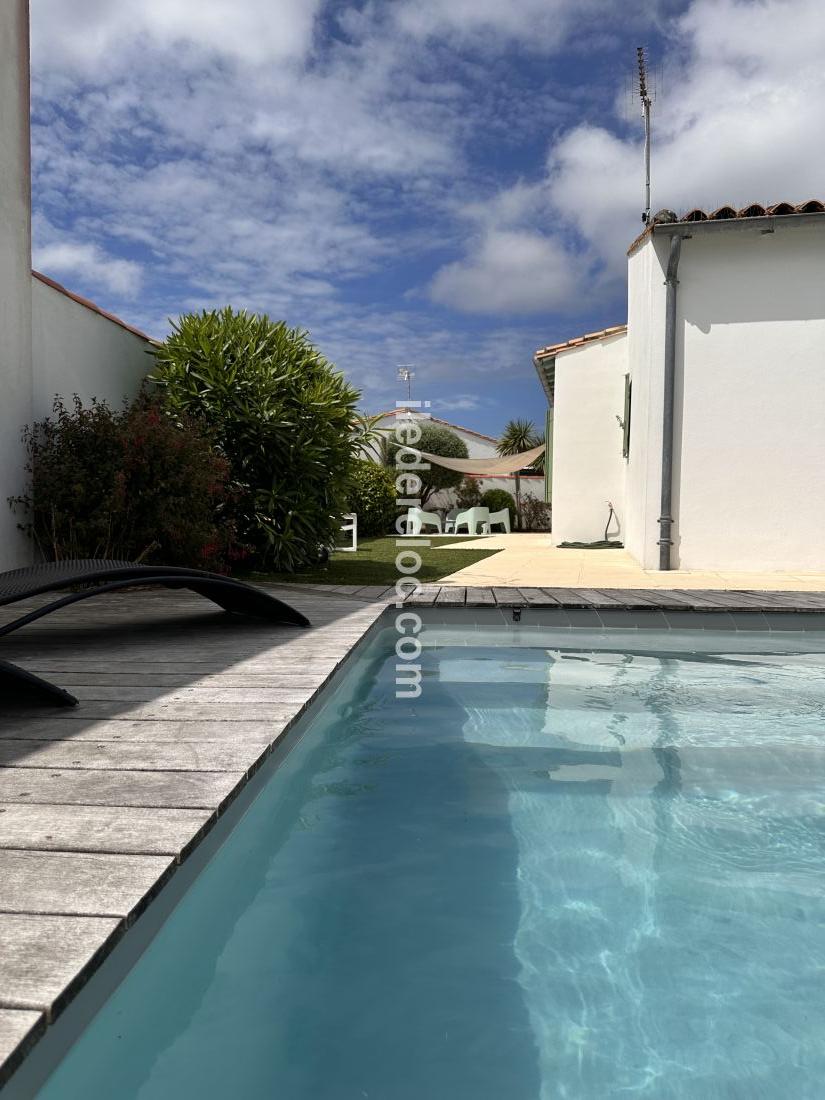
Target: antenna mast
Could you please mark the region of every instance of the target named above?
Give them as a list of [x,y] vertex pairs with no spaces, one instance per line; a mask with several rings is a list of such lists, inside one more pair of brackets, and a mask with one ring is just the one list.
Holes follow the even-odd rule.
[[651,98],[648,88],[646,59],[644,46],[638,46],[637,51],[639,93],[642,103],[645,133],[645,144],[644,148],[645,162],[645,208],[641,218],[646,226],[650,223],[650,155],[651,133]]
[[415,372],[413,369],[413,364],[400,364],[397,369],[397,374],[398,380],[407,383],[408,393],[408,401],[411,401],[412,382]]

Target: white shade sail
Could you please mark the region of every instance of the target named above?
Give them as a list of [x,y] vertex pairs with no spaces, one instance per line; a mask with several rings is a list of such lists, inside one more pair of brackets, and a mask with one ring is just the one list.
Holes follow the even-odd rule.
[[[545,444],[518,454],[506,456],[494,456],[482,459],[458,459],[445,457],[421,451],[421,457],[426,461],[450,470],[470,475],[496,477],[509,476],[532,464],[545,450]],[[405,448],[416,452],[415,447]]]

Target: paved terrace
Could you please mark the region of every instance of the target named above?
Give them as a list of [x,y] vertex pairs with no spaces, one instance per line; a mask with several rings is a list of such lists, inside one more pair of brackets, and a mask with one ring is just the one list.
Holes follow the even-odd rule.
[[[217,613],[194,593],[141,591],[98,597],[35,623],[3,644],[9,659],[70,689],[81,701],[77,709],[54,709],[0,701],[0,1085],[78,992],[129,927],[190,854],[384,608],[393,591],[384,587],[327,586],[308,591],[290,586],[279,593],[311,617],[312,630],[272,626]],[[788,630],[797,611],[825,611],[825,593],[470,587],[444,584],[426,587],[411,603],[420,606],[553,607],[574,626],[613,620],[625,609],[726,612],[726,625],[764,625],[761,612],[772,612],[771,625]],[[719,614],[707,618],[707,625],[719,625]]]
[[481,541],[454,544],[449,548],[497,549],[501,551],[450,575],[441,583],[462,586],[525,586],[598,589],[615,588],[645,589],[652,588],[683,589],[825,591],[825,573],[702,571],[673,570],[665,572],[646,570],[625,550],[578,550],[553,547],[549,533],[516,533],[509,535],[494,535]]

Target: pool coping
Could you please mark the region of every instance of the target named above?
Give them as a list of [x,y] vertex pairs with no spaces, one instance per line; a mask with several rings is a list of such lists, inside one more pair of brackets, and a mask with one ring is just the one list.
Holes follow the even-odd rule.
[[[4,822],[17,811],[33,812],[49,824],[23,839],[0,835],[0,860],[11,861],[11,873],[0,892],[0,923],[10,934],[0,948],[0,972],[28,989],[24,997],[13,986],[0,989],[0,1091],[3,1097],[34,1094],[24,1077],[38,1078],[29,1055],[53,1045],[56,1022],[73,1033],[82,1029],[66,1023],[67,1009],[75,1008],[117,948],[125,948],[135,930],[148,927],[211,844],[218,843],[216,826],[238,814],[241,799],[310,707],[341,672],[383,613],[383,603],[352,599],[348,593],[294,593],[290,601],[309,615],[316,629],[295,632],[294,627],[275,627],[271,648],[262,643],[260,628],[205,635],[202,654],[195,648],[173,659],[205,662],[186,695],[197,705],[199,684],[209,685],[200,708],[212,707],[221,673],[232,679],[233,661],[267,661],[268,677],[283,677],[284,689],[262,689],[260,705],[269,712],[265,739],[240,732],[263,723],[257,718],[215,721],[226,727],[224,749],[233,762],[160,766],[150,757],[159,744],[146,730],[170,724],[164,740],[173,743],[178,718],[149,715],[133,721],[128,709],[118,714],[117,704],[101,704],[102,719],[96,716],[94,700],[149,698],[126,688],[114,694],[87,689],[80,708],[70,713],[35,707],[6,719],[0,734],[0,749],[27,737],[33,752],[83,748],[81,765],[41,763],[31,757],[10,763],[4,756],[0,762],[0,813]],[[204,612],[201,600],[186,593],[145,592],[101,597],[91,615],[83,605],[41,622],[31,633],[36,650],[18,663],[33,670],[58,660],[64,677],[81,657],[66,658],[66,627],[86,630],[91,622],[122,618],[125,626],[139,626],[141,616],[165,615],[174,622]],[[55,768],[71,783],[105,782],[116,774],[122,787],[141,772],[184,780],[205,775],[210,770],[214,779],[211,796],[168,803],[140,797],[52,799],[36,794]],[[142,847],[123,843],[111,831],[102,844],[98,834],[74,841],[59,831],[73,811],[96,812],[99,818],[127,815],[148,820],[142,832],[165,831],[163,843]],[[142,665],[150,648],[138,638],[133,656],[113,664],[125,685],[150,676]],[[72,896],[70,906],[43,906],[41,885],[50,878],[64,878],[54,893]],[[110,886],[105,876],[120,875],[119,899],[96,911],[95,905]],[[145,726],[136,741],[109,729],[119,724]],[[147,753],[143,764],[111,758],[123,749]],[[14,783],[22,775],[35,794],[33,802],[20,799]],[[82,729],[84,720],[96,730],[77,739],[72,726]],[[91,669],[100,658],[100,643],[93,636]],[[162,815],[186,818],[172,826],[159,824]],[[197,758],[209,747],[203,738],[191,754]],[[57,836],[53,844],[38,839],[46,829]],[[132,703],[135,713],[155,704]],[[42,876],[32,889],[32,868]],[[230,744],[239,732],[241,744]],[[22,879],[14,870],[23,864]]]
[[[396,602],[396,588],[380,586],[319,586],[265,585],[267,589],[291,595],[298,605],[312,597],[332,607],[340,605],[358,612],[356,619],[323,650],[328,669],[319,671],[312,684],[293,690],[285,706],[289,712],[272,719],[272,736],[264,748],[251,744],[240,775],[223,766],[229,786],[209,813],[205,808],[201,820],[182,844],[156,852],[157,872],[147,889],[137,892],[124,915],[99,914],[99,936],[92,938],[89,952],[48,1003],[16,1003],[0,991],[0,1040],[8,1054],[0,1064],[0,1090],[11,1081],[28,1056],[96,974],[142,914],[148,929],[147,915],[162,897],[171,895],[170,888],[192,855],[204,849],[213,829],[329,682],[336,676],[368,632],[378,623],[385,608]],[[825,614],[825,592],[644,589],[575,589],[512,587],[463,587],[434,584],[425,586],[405,600],[405,605],[442,611],[450,609],[548,609],[552,611],[590,611],[617,612],[726,612],[764,614],[783,613]],[[0,904],[0,916],[52,917],[57,924],[60,913],[37,912],[37,908],[4,910]],[[33,853],[82,852],[86,849],[37,848],[34,844],[22,850]],[[89,848],[104,855],[119,856],[126,868],[129,857],[126,850]],[[132,607],[137,596],[111,597],[112,608]],[[176,597],[182,610],[193,605],[188,593]],[[46,623],[40,628],[47,639],[54,627]],[[19,850],[0,842],[0,853]],[[169,594],[162,597],[163,609],[171,607]],[[85,623],[83,608],[76,613],[76,621]],[[0,790],[0,807],[11,804]],[[152,593],[146,593],[145,606],[152,605]],[[82,915],[66,913],[67,922]],[[296,665],[287,658],[286,670]]]

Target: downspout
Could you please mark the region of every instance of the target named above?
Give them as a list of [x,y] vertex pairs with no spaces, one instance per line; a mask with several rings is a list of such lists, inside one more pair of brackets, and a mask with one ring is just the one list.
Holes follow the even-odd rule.
[[659,552],[659,570],[671,570],[673,473],[674,429],[674,406],[676,359],[677,276],[681,248],[681,235],[675,234],[670,237],[670,245],[666,276],[665,356],[664,363],[664,384],[661,492]]

